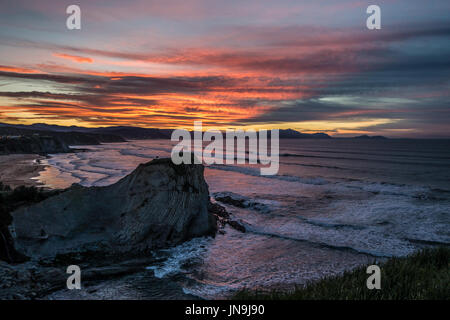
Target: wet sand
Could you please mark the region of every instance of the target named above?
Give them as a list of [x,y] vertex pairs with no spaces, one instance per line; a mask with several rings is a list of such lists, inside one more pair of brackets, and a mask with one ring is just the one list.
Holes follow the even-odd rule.
[[40,164],[39,161],[46,158],[42,156],[34,154],[14,154],[12,155],[0,155],[0,181],[4,184],[9,185],[14,188],[21,185],[30,186],[37,186],[41,184],[36,180],[31,178],[38,176],[40,171],[45,169],[45,165]]

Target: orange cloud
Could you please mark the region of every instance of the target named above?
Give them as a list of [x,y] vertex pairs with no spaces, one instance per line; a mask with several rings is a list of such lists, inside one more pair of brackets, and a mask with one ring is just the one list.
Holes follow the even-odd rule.
[[85,62],[89,63],[93,63],[93,59],[86,57],[79,56],[66,54],[62,53],[55,53],[52,55],[61,58],[70,60],[76,62],[81,63],[85,63]]
[[6,66],[0,65],[0,71],[8,72],[23,73],[38,73],[39,71],[31,69],[25,68],[16,67],[12,66]]

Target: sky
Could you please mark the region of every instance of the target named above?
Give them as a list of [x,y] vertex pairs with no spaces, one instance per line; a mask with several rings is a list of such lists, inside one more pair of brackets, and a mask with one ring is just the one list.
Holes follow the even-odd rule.
[[[267,128],[293,129],[308,133],[324,132],[334,136],[381,135],[392,137],[450,138],[450,0],[375,0],[367,1],[345,0],[312,1],[294,0],[178,0],[92,1],[0,0],[0,122],[18,124],[42,123],[91,127],[120,125],[163,128],[192,128],[195,120],[203,120],[203,128]],[[377,4],[381,10],[381,30],[369,30],[366,26],[367,6]],[[66,8],[73,4],[79,5],[81,12],[81,30],[68,30]]]

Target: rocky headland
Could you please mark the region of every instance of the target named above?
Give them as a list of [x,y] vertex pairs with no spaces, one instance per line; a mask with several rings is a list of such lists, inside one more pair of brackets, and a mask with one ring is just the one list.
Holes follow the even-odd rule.
[[139,166],[131,173],[114,184],[103,187],[84,187],[76,184],[66,190],[48,191],[31,188],[14,189],[3,186],[2,196],[9,205],[2,209],[0,249],[0,277],[4,280],[0,285],[0,298],[15,299],[43,298],[55,291],[64,289],[66,279],[65,268],[74,263],[83,268],[83,279],[97,281],[142,272],[152,259],[151,251],[176,245],[198,236],[213,236],[227,224],[243,233],[246,229],[231,217],[224,207],[210,200],[209,190],[203,175],[204,165],[174,165],[170,159],[156,159]]
[[75,185],[60,194],[33,205],[20,208],[12,213],[13,221],[11,228],[15,235],[16,243],[26,255],[36,257],[45,257],[63,253],[80,251],[137,252],[178,244],[193,237],[214,234],[216,227],[215,217],[208,212],[209,195],[208,186],[203,178],[203,165],[174,165],[170,159],[156,159],[148,163],[139,165],[133,172],[116,183],[105,187],[85,187]]

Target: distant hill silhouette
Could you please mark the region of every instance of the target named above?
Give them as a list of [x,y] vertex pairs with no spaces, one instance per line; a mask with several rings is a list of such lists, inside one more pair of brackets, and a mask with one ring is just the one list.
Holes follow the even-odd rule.
[[170,139],[173,129],[166,129],[148,128],[134,127],[122,126],[117,127],[113,127],[97,128],[90,132],[101,134],[111,134],[120,136],[126,139]]
[[[0,135],[9,134],[28,134],[43,132],[47,135],[55,136],[56,135],[63,137],[65,142],[70,145],[77,144],[93,144],[105,142],[121,142],[132,139],[170,139],[173,129],[146,128],[129,126],[121,126],[99,127],[91,128],[75,126],[68,126],[50,125],[42,123],[38,123],[30,125],[18,125],[4,124],[0,123]],[[304,133],[291,129],[279,129],[279,135],[280,139],[334,139],[326,133]],[[375,136],[362,135],[353,138],[358,139],[387,139],[386,137],[380,136]],[[267,135],[270,136],[270,129]]]
[[301,139],[331,139],[332,137],[327,134],[323,133],[316,133],[310,134],[302,133],[298,131],[291,129],[280,129],[279,132],[279,136],[280,138]]

